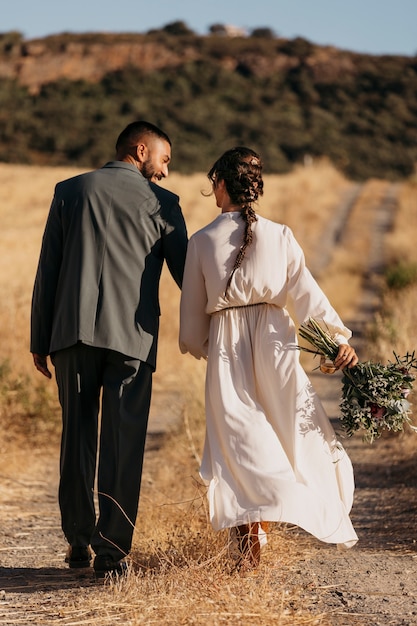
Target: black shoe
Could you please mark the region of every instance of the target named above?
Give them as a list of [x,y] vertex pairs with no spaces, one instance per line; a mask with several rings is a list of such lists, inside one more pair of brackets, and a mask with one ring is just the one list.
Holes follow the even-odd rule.
[[68,563],[70,568],[84,568],[89,567],[92,559],[91,549],[87,546],[71,546],[71,544],[68,548],[65,559],[65,562]]
[[101,555],[96,555],[94,562],[94,570],[97,577],[103,577],[107,574],[113,574],[122,575],[127,572],[127,565],[125,561],[121,560],[114,560],[113,557],[107,554]]

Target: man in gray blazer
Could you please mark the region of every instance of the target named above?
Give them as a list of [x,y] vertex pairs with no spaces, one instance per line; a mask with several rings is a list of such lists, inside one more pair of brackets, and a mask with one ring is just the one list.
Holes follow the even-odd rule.
[[[31,346],[35,367],[47,377],[51,378],[47,356],[54,365],[63,420],[61,448],[59,498],[63,531],[69,545],[66,560],[70,567],[87,567],[92,559],[90,545],[95,553],[94,568],[97,575],[124,571],[126,565],[123,559],[130,551],[138,507],[144,448],[151,395],[152,374],[155,369],[160,309],[158,295],[161,270],[165,260],[175,281],[181,287],[187,244],[187,232],[178,197],[153,182],[167,176],[171,153],[171,142],[166,134],[151,123],[141,121],[130,124],[120,135],[116,144],[116,160],[95,171],[80,175],[57,184],[44,234],[32,299]],[[101,403],[101,426],[98,473],[99,513],[97,521],[93,496],[98,440],[98,416]]]

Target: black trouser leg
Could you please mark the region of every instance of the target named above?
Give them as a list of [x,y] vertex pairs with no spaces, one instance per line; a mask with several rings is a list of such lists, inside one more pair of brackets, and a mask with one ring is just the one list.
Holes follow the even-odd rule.
[[110,554],[116,561],[129,553],[137,514],[146,435],[151,395],[153,369],[147,364],[124,356],[115,352],[108,352],[105,369],[103,373],[103,388],[98,483],[100,514],[91,544],[96,554]]
[[101,380],[101,362],[104,352],[81,344],[78,344],[67,349],[59,351],[53,356],[60,401],[62,409],[62,426],[59,499],[63,531],[69,543],[74,546],[89,545],[95,525],[95,515],[93,494],[96,462],[97,440],[97,429]]

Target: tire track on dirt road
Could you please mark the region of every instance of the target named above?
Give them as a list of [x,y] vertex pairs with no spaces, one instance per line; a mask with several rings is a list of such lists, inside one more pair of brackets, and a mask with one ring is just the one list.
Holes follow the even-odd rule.
[[[356,625],[365,626],[409,626],[417,623],[417,546],[415,532],[417,521],[417,500],[416,443],[411,435],[387,435],[371,444],[363,443],[360,433],[344,440],[338,419],[341,388],[341,374],[326,375],[314,370],[308,374],[324,405],[353,463],[356,484],[355,497],[351,517],[360,540],[353,549],[341,552],[320,544],[300,533],[301,545],[308,546],[308,557],[304,559],[302,547],[300,553],[300,565],[293,578],[293,583],[305,586],[309,581],[316,594],[317,610],[329,614],[329,621],[322,622],[334,626]],[[352,319],[344,321],[353,332],[353,343],[361,360],[366,360],[365,345],[367,327],[380,306],[381,277],[386,261],[384,250],[385,237],[392,227],[400,185],[380,181],[380,200],[367,203],[362,209],[372,213],[372,234],[364,261],[366,266],[359,303]],[[340,239],[332,241],[334,246],[348,246],[352,236],[361,236],[361,229],[349,222],[354,218],[354,206],[366,192],[366,183],[357,192],[346,216]],[[327,259],[331,263],[331,251],[327,251]]]

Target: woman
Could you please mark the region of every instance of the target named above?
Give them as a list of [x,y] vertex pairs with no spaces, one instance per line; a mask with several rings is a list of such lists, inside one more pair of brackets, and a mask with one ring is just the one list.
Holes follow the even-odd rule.
[[240,565],[256,567],[260,557],[260,536],[267,522],[285,522],[298,525],[321,540],[350,547],[358,540],[349,517],[354,491],[353,470],[347,454],[336,439],[332,426],[300,363],[294,322],[286,309],[287,302],[291,300],[299,324],[312,317],[326,324],[340,346],[335,365],[339,368],[355,366],[358,359],[348,341],[351,335],[305,266],[304,255],[289,228],[256,215],[252,205],[263,192],[262,164],[259,156],[252,149],[237,147],[226,152],[215,163],[208,174],[221,215],[191,237],[188,248],[181,299],[180,348],[198,359],[207,357],[206,394],[206,434],[201,475],[209,484],[210,519],[214,529],[234,528],[240,552]]

